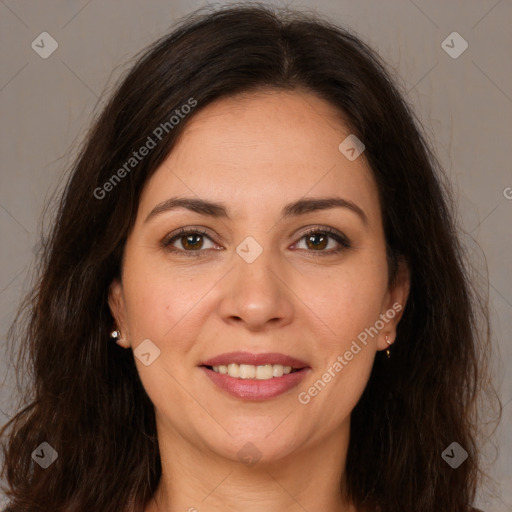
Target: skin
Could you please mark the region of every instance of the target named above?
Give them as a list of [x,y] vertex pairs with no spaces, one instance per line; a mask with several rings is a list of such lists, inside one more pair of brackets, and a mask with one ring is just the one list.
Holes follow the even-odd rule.
[[[311,511],[356,512],[340,493],[349,439],[350,414],[366,387],[376,352],[388,348],[385,337],[394,342],[400,314],[396,314],[328,384],[306,406],[298,402],[298,393],[308,390],[365,329],[370,327],[397,302],[404,307],[409,291],[409,271],[401,266],[401,282],[389,289],[384,234],[376,184],[363,155],[350,162],[337,147],[351,133],[330,104],[308,92],[266,91],[219,100],[194,114],[172,152],[147,183],[140,202],[136,221],[126,243],[121,280],[112,282],[108,301],[123,338],[117,343],[132,350],[148,338],[160,349],[160,356],[147,367],[135,358],[140,378],[155,408],[163,472],[159,487],[144,512],[169,511]],[[252,402],[230,396],[215,386],[197,365],[216,355],[241,349],[254,353],[279,352],[305,360],[312,369],[300,386],[272,399]],[[300,198],[338,196],[356,203],[367,214],[368,226],[351,209],[336,207],[280,220],[282,206]],[[175,196],[201,198],[225,204],[231,219],[214,218],[180,208],[144,220],[156,205]],[[308,227],[336,229],[350,239],[352,247],[336,254],[328,253],[341,245],[331,237],[318,248],[303,236]],[[172,243],[176,254],[162,248],[161,241],[180,227],[201,227],[209,235],[193,239],[183,236]],[[238,255],[235,248],[248,236],[252,236],[264,250],[250,265]],[[249,441],[257,447],[261,458],[254,466],[245,465],[236,454]],[[186,252],[202,251],[201,257],[187,257]]]

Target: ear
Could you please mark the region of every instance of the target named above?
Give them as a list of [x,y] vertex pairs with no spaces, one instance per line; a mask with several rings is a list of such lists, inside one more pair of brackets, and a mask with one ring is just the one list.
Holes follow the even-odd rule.
[[126,318],[126,308],[122,286],[121,282],[117,279],[114,279],[109,287],[108,302],[112,316],[113,316],[117,325],[117,329],[121,332],[121,337],[115,342],[119,345],[125,348],[129,348],[130,344],[128,340],[129,335]]
[[397,274],[395,281],[389,289],[383,302],[383,306],[380,317],[385,325],[380,331],[377,341],[377,350],[385,350],[390,346],[385,337],[392,343],[396,340],[396,332],[397,326],[403,314],[410,290],[410,272],[408,264],[404,259],[399,259]]

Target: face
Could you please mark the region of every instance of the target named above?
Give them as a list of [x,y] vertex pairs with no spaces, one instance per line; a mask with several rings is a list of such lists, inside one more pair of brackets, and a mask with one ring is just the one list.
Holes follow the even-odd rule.
[[[135,350],[135,361],[143,384],[155,408],[159,433],[171,442],[184,443],[210,455],[236,460],[251,441],[262,460],[275,460],[306,451],[346,430],[351,414],[367,383],[376,352],[388,348],[385,337],[392,342],[409,287],[407,279],[390,290],[381,213],[376,185],[363,154],[351,162],[337,147],[351,133],[329,103],[309,93],[271,91],[219,100],[194,114],[174,149],[146,185],[140,201],[137,218],[126,244],[121,280],[112,282],[109,304],[123,336],[122,346]],[[168,200],[191,198],[201,207],[172,206]],[[336,199],[336,204],[311,201],[327,198]],[[215,203],[217,207],[200,206],[200,201]],[[247,358],[223,353],[245,352]],[[279,376],[290,365],[294,372]],[[237,369],[248,379],[235,377]],[[239,368],[235,363],[253,363]]]

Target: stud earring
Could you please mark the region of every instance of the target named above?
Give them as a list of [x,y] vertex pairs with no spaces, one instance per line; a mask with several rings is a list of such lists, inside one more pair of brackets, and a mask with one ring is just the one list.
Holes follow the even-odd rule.
[[119,340],[121,336],[121,334],[119,330],[113,330],[110,334],[110,336],[112,339]]
[[[386,354],[389,361],[390,358],[390,351],[388,346],[388,349],[386,349]],[[389,340],[387,334],[385,338],[389,346],[392,344],[391,340],[390,342]]]
[[124,337],[122,336],[120,331],[116,329],[117,330],[114,330],[110,333],[110,337],[114,340],[115,340],[118,345],[123,346],[119,343],[123,341],[124,341]]

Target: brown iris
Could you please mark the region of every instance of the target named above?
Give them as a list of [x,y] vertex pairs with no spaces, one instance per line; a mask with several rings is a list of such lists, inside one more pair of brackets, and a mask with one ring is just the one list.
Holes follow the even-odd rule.
[[[183,235],[180,239],[184,248],[187,249],[199,249],[201,248],[203,244],[202,235],[193,233],[194,234]],[[193,243],[188,242],[195,237],[196,241],[197,242]],[[182,241],[185,240],[185,242]]]
[[307,235],[306,240],[308,247],[310,247],[310,242],[314,239],[322,238],[322,241],[318,243],[313,243],[312,248],[315,249],[323,249],[327,246],[328,240],[328,236],[322,233],[317,233],[319,234],[314,233],[316,234]]

